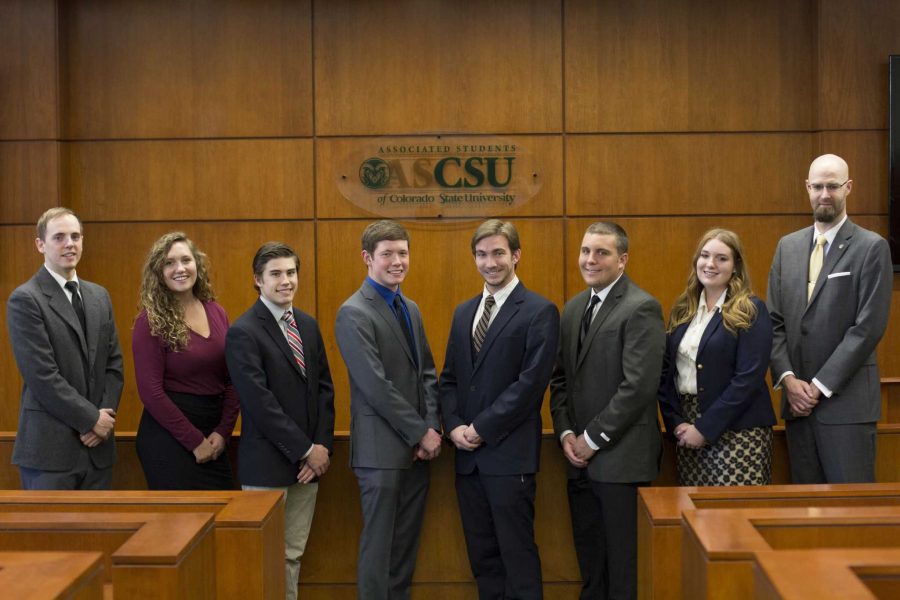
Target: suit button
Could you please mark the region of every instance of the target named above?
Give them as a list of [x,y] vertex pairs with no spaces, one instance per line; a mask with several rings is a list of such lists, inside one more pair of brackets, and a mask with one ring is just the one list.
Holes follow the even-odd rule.
[[468,390],[472,392],[476,391],[476,386],[472,385],[474,386],[470,386],[470,390]]
[[706,390],[704,389],[706,388],[700,387],[698,388],[698,392],[702,392]]
[[700,370],[704,369],[703,368],[703,365],[698,363],[697,365],[697,369]]

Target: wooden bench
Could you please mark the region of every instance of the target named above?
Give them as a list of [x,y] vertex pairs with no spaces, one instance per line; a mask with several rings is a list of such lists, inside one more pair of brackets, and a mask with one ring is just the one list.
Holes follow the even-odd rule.
[[104,591],[103,555],[98,552],[0,552],[0,589],[4,598],[14,598],[18,600],[46,600],[50,599],[79,600],[102,600]]
[[831,506],[900,506],[900,483],[878,484],[794,485],[735,487],[648,487],[639,489],[638,530],[638,593],[641,600],[677,600],[681,598],[681,546],[682,540],[681,515],[684,510],[724,508]]
[[215,545],[213,535],[213,515],[209,513],[136,513],[74,512],[10,512],[0,514],[0,551],[8,552],[39,551],[89,551],[102,553],[107,580],[112,582],[116,600],[152,598],[162,600],[189,598],[201,600],[216,600],[215,563]]
[[756,564],[754,570],[754,600],[805,600],[811,598],[818,600],[867,600],[900,598],[900,549],[832,549],[761,551],[756,553]]
[[284,505],[282,493],[275,491],[201,491],[179,492],[136,491],[81,491],[77,492],[0,490],[0,514],[19,511],[140,512],[214,512],[215,555],[218,598],[230,600],[245,600],[249,599],[280,600],[284,598]]
[[682,596],[694,600],[749,600],[753,594],[753,568],[756,552],[774,550],[789,550],[819,548],[900,548],[900,507],[808,507],[804,508],[770,508],[703,510],[688,510],[683,513],[682,574]]

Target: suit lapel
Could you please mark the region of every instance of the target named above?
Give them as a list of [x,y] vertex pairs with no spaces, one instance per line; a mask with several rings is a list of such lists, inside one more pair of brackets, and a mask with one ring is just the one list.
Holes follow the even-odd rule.
[[578,363],[578,339],[580,335],[582,320],[591,296],[590,288],[580,294],[574,304],[574,312],[569,320],[563,326],[568,329],[568,337],[570,345],[569,351],[571,356],[575,358],[576,366]]
[[[520,305],[524,300],[524,295],[525,289],[521,281],[515,287],[489,326],[480,350],[473,367],[473,372],[477,370],[496,339],[501,335],[504,328],[520,309]],[[471,336],[468,336],[470,341],[469,345],[471,349]]]
[[255,314],[260,321],[263,329],[269,336],[272,341],[279,349],[292,366],[296,373],[302,377],[302,373],[295,359],[292,351],[286,340],[283,330],[267,306],[259,299],[254,306]]
[[833,241],[823,262],[823,266],[809,300],[807,308],[812,305],[826,282],[828,275],[834,271],[836,265],[850,245],[855,227],[855,225],[848,219],[838,232]]
[[708,341],[718,328],[722,325],[723,321],[721,311],[716,310],[710,321],[707,325],[702,335],[698,348],[698,356],[703,350]]
[[413,357],[406,338],[392,309],[383,298],[368,282],[364,282],[360,290],[363,295],[370,303],[374,310],[385,322],[396,338],[399,345],[403,350],[411,364],[415,367],[415,361]]
[[103,310],[100,304],[100,298],[96,295],[91,287],[82,284],[80,287],[86,320],[86,340],[88,351],[88,364],[92,368],[95,360],[99,337],[99,323],[103,320],[102,317]]
[[[585,336],[582,345],[581,353],[577,356],[576,369],[580,366],[588,352],[590,347],[603,323],[621,300],[627,288],[628,282],[627,276],[623,273],[620,279],[609,292],[597,311]],[[586,305],[580,315],[583,317]]]
[[79,321],[71,302],[67,298],[65,293],[52,276],[42,266],[38,276],[38,282],[43,292],[48,297],[48,303],[52,310],[57,313],[76,334],[80,343],[80,348],[85,359],[88,357],[88,349],[86,340]]

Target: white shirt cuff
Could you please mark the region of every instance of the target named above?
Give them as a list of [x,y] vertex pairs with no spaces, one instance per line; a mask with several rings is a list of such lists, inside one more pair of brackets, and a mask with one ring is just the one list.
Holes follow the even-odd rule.
[[312,444],[306,453],[305,453],[301,459],[302,460],[304,460],[308,458],[308,457],[312,452],[314,444],[313,445]]
[[[583,435],[586,442],[589,446],[591,448],[595,451],[599,450],[599,446],[593,442],[593,441],[588,434],[586,430]],[[606,435],[604,434],[600,434],[604,436]]]
[[826,398],[830,398],[833,394],[833,393],[828,387],[823,384],[817,379],[813,377],[812,383],[818,387],[822,393]]
[[565,430],[560,434],[559,438],[560,444],[562,444],[564,439],[567,435],[571,434],[575,435],[573,430]]
[[781,389],[781,383],[786,376],[795,374],[791,371],[784,371],[778,379],[773,386],[773,389],[777,390]]

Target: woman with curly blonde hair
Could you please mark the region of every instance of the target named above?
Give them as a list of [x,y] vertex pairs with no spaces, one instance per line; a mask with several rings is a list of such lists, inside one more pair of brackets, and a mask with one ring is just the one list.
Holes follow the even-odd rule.
[[701,237],[692,261],[686,289],[676,300],[669,319],[666,352],[659,393],[659,400],[667,432],[677,440],[676,459],[681,485],[745,485],[769,483],[771,478],[772,450],[772,427],[775,417],[765,377],[768,368],[773,336],[771,320],[764,303],[752,293],[749,274],[740,240],[734,232],[723,229],[712,229]]
[[209,279],[207,258],[183,232],[172,232],[164,235],[154,243],[144,263],[138,314],[134,324],[132,346],[138,390],[144,408],[137,434],[136,447],[150,489],[231,489],[235,485],[225,449],[237,419],[239,404],[228,373],[224,355],[225,338],[229,325],[225,310],[217,303]]

